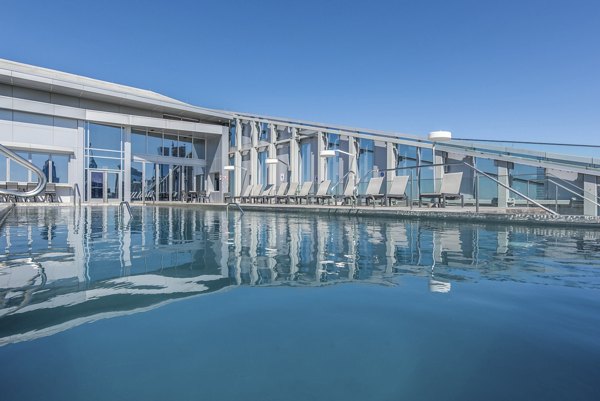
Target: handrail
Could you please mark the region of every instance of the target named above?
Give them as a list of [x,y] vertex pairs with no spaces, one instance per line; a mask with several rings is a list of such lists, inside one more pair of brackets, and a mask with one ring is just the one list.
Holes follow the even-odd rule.
[[585,197],[584,195],[579,194],[572,190],[560,184],[549,178],[548,177],[548,181],[572,194],[582,198],[585,202],[586,200],[594,204],[600,208],[600,204],[595,201]]
[[350,174],[354,174],[355,178],[356,177],[356,173],[354,171],[350,170],[344,174],[341,179],[340,179],[330,188],[329,192],[332,194],[333,194],[333,190],[341,183],[343,183],[345,178]]
[[82,199],[78,184],[79,183],[75,183],[73,186],[73,201],[74,205],[76,202],[76,198],[78,198],[78,205],[81,206]]
[[[593,197],[596,201],[600,200],[600,196],[591,192],[585,190],[585,189],[577,187],[577,186],[569,181],[557,176],[557,175],[550,173],[552,172],[548,172],[546,173],[552,176],[552,177],[561,181],[565,184],[577,190],[581,190],[583,193],[583,195],[585,199],[585,194],[587,194]],[[550,178],[547,179],[550,180]]]
[[127,211],[128,211],[130,217],[132,217],[132,213],[130,205],[128,201],[121,201],[119,207],[121,210],[122,206],[125,206]]
[[228,202],[226,206],[226,213],[229,213],[229,207],[230,205],[234,205],[237,206],[237,207],[242,214],[243,216],[244,212],[239,203],[235,202]]
[[39,168],[28,161],[2,145],[0,145],[0,152],[17,163],[30,170],[36,173],[38,177],[38,182],[37,186],[33,190],[22,192],[5,189],[0,189],[0,194],[10,195],[14,196],[23,197],[34,197],[38,195],[45,190],[47,182],[46,175]]

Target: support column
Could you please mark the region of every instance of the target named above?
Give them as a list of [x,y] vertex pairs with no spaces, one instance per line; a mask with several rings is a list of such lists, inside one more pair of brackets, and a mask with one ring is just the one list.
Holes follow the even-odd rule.
[[325,150],[325,136],[323,132],[317,132],[317,150],[316,154],[317,160],[317,180],[316,185],[318,186],[319,183],[326,179],[326,162],[325,158],[320,156],[322,151]]
[[[495,161],[497,168],[498,179],[502,184],[509,185],[508,166],[508,162],[502,161]],[[508,199],[510,196],[510,191],[498,184],[498,208],[504,208],[508,207]]]
[[598,185],[596,176],[585,174],[583,177],[584,203],[584,215],[598,217],[598,206],[591,200],[595,201],[597,198]]
[[395,169],[397,165],[397,161],[395,145],[396,144],[388,142],[386,145],[386,170],[387,170],[385,175],[386,179],[386,186],[385,190],[387,194],[387,192],[391,186],[393,180],[396,175],[396,171],[391,169]]
[[[270,133],[269,137],[270,139],[270,143],[268,147],[268,158],[276,159],[277,157],[276,144],[275,146],[276,138],[276,128],[275,124],[269,124]],[[269,184],[277,186],[278,182],[277,175],[278,168],[278,164],[277,164],[267,166],[268,181],[268,185]]]
[[299,146],[297,140],[298,129],[294,127],[291,130],[291,137],[289,149],[290,154],[289,155],[289,166],[291,170],[290,175],[290,181],[297,183],[299,182],[299,165],[298,161],[299,159],[298,155],[299,151]]
[[[434,177],[434,188],[435,192],[439,192],[441,189],[441,184],[444,173],[444,166],[436,166],[433,173]],[[440,151],[436,151],[435,144],[432,150],[433,156],[433,164],[440,164],[444,163],[444,152]]]
[[258,154],[257,150],[258,142],[258,123],[254,122],[251,122],[251,137],[250,160],[250,168],[248,174],[250,177],[249,184],[253,185],[257,184],[258,172]]
[[124,192],[123,195],[123,201],[131,201],[131,161],[132,157],[131,152],[131,127],[127,125],[124,129],[123,142],[123,155],[124,159],[122,176]]
[[358,175],[358,156],[357,141],[355,137],[349,136],[348,138],[349,148],[349,152],[352,156],[349,159],[349,170],[355,174],[351,174],[353,177],[355,185],[360,178]]

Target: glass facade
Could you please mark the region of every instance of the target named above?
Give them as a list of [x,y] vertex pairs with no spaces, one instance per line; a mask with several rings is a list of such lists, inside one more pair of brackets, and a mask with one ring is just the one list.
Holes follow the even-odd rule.
[[[340,172],[340,158],[336,156],[337,157],[330,157],[326,158],[326,178],[331,181],[332,185],[334,185],[338,183],[343,173]],[[340,135],[331,133],[326,135],[326,149],[331,150],[336,150],[340,148]],[[339,194],[342,189],[342,185],[336,185],[336,190]]]
[[358,157],[358,176],[360,180],[358,184],[358,194],[364,194],[367,188],[370,179],[372,175],[372,171],[374,166],[374,140],[360,138],[358,141],[359,148]]
[[268,152],[265,150],[258,152],[258,170],[257,183],[260,184],[266,185],[268,180],[268,166],[266,163]]
[[[70,155],[34,152],[18,151],[15,153],[32,163],[42,171],[49,183],[68,183],[68,164],[70,159]],[[27,182],[37,182],[37,177],[35,173],[15,162],[0,155],[0,181]]]

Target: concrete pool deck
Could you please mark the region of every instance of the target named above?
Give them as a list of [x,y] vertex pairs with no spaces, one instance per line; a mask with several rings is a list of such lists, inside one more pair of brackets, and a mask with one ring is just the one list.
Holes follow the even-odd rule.
[[[402,219],[442,220],[457,222],[521,224],[543,226],[579,227],[591,229],[600,229],[600,217],[573,215],[565,215],[555,216],[537,208],[513,207],[509,208],[481,207],[479,213],[474,206],[466,206],[462,208],[458,206],[449,206],[445,208],[415,207],[411,208],[404,206],[358,206],[354,207],[338,205],[304,205],[245,203],[240,205],[244,212],[257,211],[303,213],[344,216],[397,218]],[[171,202],[145,203],[145,206],[151,207],[170,206],[227,210],[227,203],[193,203]],[[69,203],[17,203],[15,207],[74,207]],[[13,206],[9,204],[0,204],[0,219],[8,213]],[[101,207],[105,206],[114,207],[119,205],[115,203],[107,204],[87,204],[87,206]],[[228,209],[232,212],[239,211],[235,205],[230,205]],[[131,203],[132,209],[144,205],[139,203]]]

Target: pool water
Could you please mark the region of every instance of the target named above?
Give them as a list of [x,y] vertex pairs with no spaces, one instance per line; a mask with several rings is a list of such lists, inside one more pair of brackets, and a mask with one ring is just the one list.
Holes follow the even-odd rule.
[[133,207],[133,218],[119,215],[117,207],[16,207],[0,230],[0,355],[1,400],[575,400],[598,400],[600,389],[600,231],[502,225],[480,225],[425,221],[250,212],[243,214],[189,207]]

